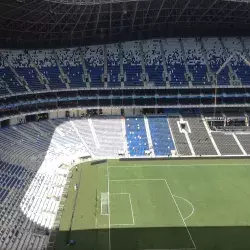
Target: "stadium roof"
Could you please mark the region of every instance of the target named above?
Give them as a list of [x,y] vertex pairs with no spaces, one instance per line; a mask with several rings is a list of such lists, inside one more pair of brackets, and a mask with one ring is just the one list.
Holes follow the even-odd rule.
[[250,5],[247,0],[166,0],[135,0],[137,1],[121,0],[0,0],[0,47],[45,47],[70,46],[87,44],[112,42],[116,41],[157,37],[176,36],[244,35],[248,35],[250,26]]

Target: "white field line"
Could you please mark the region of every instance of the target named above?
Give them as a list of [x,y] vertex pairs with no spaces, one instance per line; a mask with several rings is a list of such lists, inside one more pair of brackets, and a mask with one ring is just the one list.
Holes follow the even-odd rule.
[[129,193],[110,193],[110,197],[112,195],[129,195]]
[[110,182],[120,182],[135,181],[165,181],[165,179],[111,179]]
[[99,227],[98,226],[98,220],[96,215],[95,222],[95,228]]
[[110,213],[105,213],[101,212],[101,215],[106,216],[110,215],[108,214]]
[[194,208],[193,204],[191,202],[184,198],[179,196],[173,195],[175,198],[181,199],[188,203],[188,205],[189,203],[192,208],[192,211],[188,216],[183,219],[186,220],[193,215],[195,209]]
[[221,163],[223,164],[215,164],[217,163],[211,164],[206,164],[199,163],[195,164],[173,164],[157,165],[137,165],[135,164],[131,166],[109,166],[109,168],[134,168],[151,167],[172,167],[174,166],[179,167],[183,166],[184,167],[188,167],[201,166],[199,167],[206,166],[250,166],[250,164],[236,164],[238,163],[227,164]]
[[110,184],[109,175],[109,171],[108,160],[107,162],[107,173],[108,189],[108,214],[109,214],[108,218],[109,222],[108,221],[109,225],[109,250],[111,250],[111,233],[110,231],[111,225],[110,221],[111,223],[111,220],[110,209],[111,211],[110,206]]
[[111,226],[134,226],[134,224],[111,224]]
[[129,197],[131,210],[133,222],[134,226],[135,224],[134,213],[132,205],[131,196],[129,193]]
[[129,226],[135,225],[134,213],[133,210],[131,198],[130,193],[110,193],[111,197],[113,195],[128,195],[130,203],[131,212],[132,218],[133,223],[127,224],[110,224],[113,226],[126,226],[131,225]]
[[195,249],[196,249],[196,246],[193,239],[191,234],[188,228],[182,215],[178,205],[169,186],[166,180],[165,181],[165,182],[168,188],[173,200],[175,204],[182,219],[187,231],[192,242]]
[[[195,250],[196,248],[196,246],[193,239],[191,234],[188,228],[182,215],[177,203],[171,190],[168,184],[166,179],[130,179],[116,180],[114,179],[109,181],[115,181],[113,182],[118,181],[116,182],[123,181],[121,182],[130,181],[164,181],[166,185],[167,186],[170,193],[175,204],[178,211],[180,215],[184,225],[190,238],[190,240],[191,240],[194,247],[195,248],[181,248],[182,250],[185,249],[193,249]],[[169,249],[164,249],[167,250]]]

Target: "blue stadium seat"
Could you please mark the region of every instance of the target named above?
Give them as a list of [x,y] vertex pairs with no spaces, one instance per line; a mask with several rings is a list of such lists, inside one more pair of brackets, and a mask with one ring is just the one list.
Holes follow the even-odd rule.
[[149,115],[148,119],[151,135],[155,156],[171,155],[171,150],[175,150],[175,148],[172,137],[170,131],[167,119],[165,116],[161,117],[152,116],[151,118]]
[[122,44],[123,56],[123,63],[124,73],[126,76],[126,80],[125,85],[133,87],[137,86],[143,86],[143,82],[141,77],[142,71],[142,66],[140,52],[139,46],[139,42],[135,41],[137,42],[126,42]]
[[185,74],[186,72],[182,54],[180,46],[179,40],[175,38],[170,38],[172,39],[167,39],[163,40],[163,47],[167,66],[167,70],[168,74],[170,74],[171,78],[170,83],[171,86],[178,87],[187,86],[188,84],[187,79],[186,81]]
[[103,47],[101,46],[88,46],[90,47],[86,47],[85,56],[85,62],[87,71],[90,75],[91,81],[90,83],[91,87],[103,87],[104,85],[103,81],[102,80],[102,76],[104,72],[104,56]]
[[25,185],[25,180],[27,176],[29,173],[24,167],[0,161],[0,202],[3,202],[8,195],[10,189],[17,189],[24,188],[26,184]]
[[50,88],[53,90],[66,88],[65,83],[62,81],[59,69],[58,67],[54,56],[52,50],[32,50],[34,51],[29,51],[29,53],[34,62],[37,66],[41,73],[48,79]]
[[108,45],[107,46],[107,64],[109,79],[109,87],[120,87],[121,85],[120,80],[119,82],[120,66],[120,60],[119,49],[118,44],[110,44]]
[[148,73],[149,81],[150,82],[154,83],[155,86],[163,86],[165,85],[165,81],[163,81],[163,70],[164,72],[163,66],[163,62],[161,54],[160,45],[160,41],[158,40],[149,40],[147,41],[143,41],[142,43],[144,55],[145,67],[146,72]]
[[182,41],[184,47],[187,65],[188,65],[189,72],[191,73],[193,77],[192,84],[196,86],[206,85],[211,84],[208,82],[207,73],[207,68],[205,60],[203,54],[202,55],[201,44],[194,38],[183,38]]
[[145,155],[145,151],[149,149],[146,131],[143,117],[133,118],[135,117],[128,117],[130,118],[126,118],[126,134],[128,147],[128,151],[131,157],[132,156],[141,156]]
[[57,55],[62,69],[65,75],[67,75],[70,81],[69,86],[73,88],[77,88],[86,87],[86,85],[83,81],[83,77],[82,76],[84,75],[83,68],[81,60],[80,50],[76,48],[70,48],[68,49],[61,49],[56,50]]
[[[218,71],[226,60],[227,59],[222,47],[218,38],[204,38],[203,40],[209,64],[211,69],[214,74]],[[227,65],[221,70],[217,78],[217,84],[220,85],[229,85],[230,83],[229,73],[229,69]]]
[[[19,50],[5,50],[7,51],[3,51],[3,54],[15,70],[17,74],[21,77],[25,79],[28,84],[28,87],[33,91],[45,90],[45,85],[40,82],[38,77],[38,73],[36,71],[34,67],[33,69],[30,59],[27,54],[23,51]],[[21,91],[27,91],[26,88],[22,87],[24,89]],[[10,89],[12,90],[11,87],[10,85]],[[15,91],[13,92],[17,92],[19,91]]]

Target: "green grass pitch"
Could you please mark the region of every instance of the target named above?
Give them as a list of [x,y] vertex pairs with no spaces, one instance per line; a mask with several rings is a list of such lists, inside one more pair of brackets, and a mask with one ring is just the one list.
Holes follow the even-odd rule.
[[[55,244],[56,250],[62,250],[71,248],[77,250],[189,250],[193,249],[202,250],[250,250],[250,163],[248,159],[215,159],[207,160],[175,160],[125,161],[111,160],[106,163],[93,166],[88,163],[78,166],[78,171],[73,170],[73,175],[68,194]],[[73,186],[80,181],[74,214],[73,209],[76,195]],[[78,242],[73,246],[66,246],[67,239],[73,239]]]

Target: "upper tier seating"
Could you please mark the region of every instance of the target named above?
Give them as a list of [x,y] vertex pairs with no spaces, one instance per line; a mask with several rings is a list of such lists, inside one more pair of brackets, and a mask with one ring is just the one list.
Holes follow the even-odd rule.
[[82,66],[80,50],[76,48],[67,48],[69,49],[64,49],[56,50],[55,52],[57,53],[59,61],[63,71],[68,77],[70,81],[70,87],[75,88],[86,87],[85,83],[83,81],[83,66]]
[[33,61],[38,67],[38,68],[43,75],[47,78],[50,84],[50,88],[54,90],[55,89],[59,89],[66,88],[65,84],[62,80],[62,75],[61,77],[60,72],[54,55],[52,50],[31,50],[33,51],[29,51],[29,53]]
[[[226,60],[227,59],[221,44],[218,38],[204,38],[203,41],[205,50],[207,55],[208,61],[209,64],[211,69],[214,74],[218,71]],[[230,83],[229,73],[229,69],[227,65],[226,65],[217,76],[217,81],[218,85],[229,85]]]
[[175,149],[170,130],[168,124],[167,118],[165,116],[163,117],[150,117],[149,115],[148,119],[151,135],[154,151],[154,152],[156,156],[170,155],[173,153],[170,151],[175,150]]
[[[155,86],[165,86],[168,79],[171,87],[181,87],[188,86],[190,80],[194,86],[206,86],[211,85],[213,78],[219,70],[217,81],[218,85],[227,85],[234,84],[235,80],[239,79],[243,85],[249,85],[250,71],[249,65],[243,60],[241,56],[245,57],[249,62],[250,54],[250,38],[241,38],[245,45],[246,50],[244,51],[240,38],[231,37],[218,39],[219,38],[184,38],[180,40],[176,38],[146,40],[125,42],[120,44],[107,44],[106,49],[107,53],[105,55],[103,45],[90,46],[78,48],[71,48],[51,50],[0,50],[0,96],[30,91],[53,90],[71,88],[98,87],[103,88],[106,81],[104,73],[107,73],[107,87],[121,87],[122,69],[124,74],[124,87],[142,87],[146,79]],[[223,64],[232,54],[236,55],[222,68]],[[107,62],[107,72],[104,72],[105,66],[105,62]],[[166,61],[166,72],[164,72],[165,64]],[[202,48],[202,42],[204,45],[204,51]],[[145,76],[143,74],[145,65]],[[85,81],[89,80],[89,84]]]
[[239,54],[244,56],[243,48],[239,39],[239,38],[232,37],[230,38],[223,38],[223,41],[226,49],[229,55],[235,54],[233,55],[235,55],[232,59],[231,57],[230,63],[234,72],[235,72],[237,76],[243,85],[249,85],[250,83],[250,68],[238,54],[239,52]]
[[[10,93],[7,88],[8,88],[8,86],[6,82],[5,82],[1,76],[0,77],[0,96],[2,96],[10,94]],[[1,69],[0,67],[0,71],[1,73]]]
[[121,84],[120,83],[119,77],[120,73],[120,55],[119,48],[118,44],[108,44],[107,47],[107,66],[109,78],[109,86],[112,87],[120,87]]
[[130,118],[126,118],[126,135],[127,139],[128,151],[130,156],[143,156],[145,155],[145,151],[149,150],[147,135],[143,117],[133,118],[135,117],[128,117]]
[[128,86],[141,86],[143,85],[142,80],[141,73],[142,75],[142,65],[139,44],[138,40],[134,42],[128,42],[122,43],[123,59],[123,63],[124,73],[126,77],[125,80],[125,85]]
[[149,82],[153,82],[155,86],[164,86],[165,81],[163,81],[163,70],[164,72],[163,66],[163,62],[160,47],[160,40],[148,40],[146,41],[142,41],[143,51],[144,53],[145,69],[148,74],[149,80]]
[[192,80],[193,85],[206,85],[210,83],[208,83],[207,72],[207,68],[203,54],[202,55],[201,44],[194,38],[184,38],[182,40],[185,52],[188,68],[193,77],[193,82]]
[[18,50],[7,50],[3,51],[2,52],[2,53],[6,58],[11,65],[15,70],[19,76],[24,78],[27,82],[28,83],[31,90],[34,91],[44,90],[45,89],[45,85],[41,83],[38,77],[38,73],[32,65],[31,61],[28,55],[24,51]]
[[104,85],[103,81],[104,67],[104,55],[103,46],[99,45],[101,46],[92,46],[86,47],[85,51],[84,52],[84,58],[87,72],[89,73],[91,80],[90,78],[90,83],[91,87],[103,87]]
[[[250,66],[244,62],[239,59],[238,66],[236,72],[238,76],[241,79],[242,83],[242,84],[249,85],[250,83]],[[247,36],[247,38],[243,38],[246,50],[245,53],[247,53],[243,56],[249,61],[250,57],[250,40]],[[243,49],[239,50],[242,51],[242,50]]]
[[170,82],[171,86],[181,87],[182,86],[187,86],[188,83],[186,78],[185,77],[186,70],[185,69],[184,62],[182,54],[179,40],[176,38],[172,38],[168,39],[164,39],[163,42],[163,47],[165,55],[167,67],[167,71],[169,75],[170,74],[171,78]]
[[10,90],[14,93],[22,92],[26,92],[27,91],[25,87],[20,83],[15,75],[9,66],[4,59],[0,57],[0,73],[1,81],[3,81],[5,85],[6,84],[7,84]]

